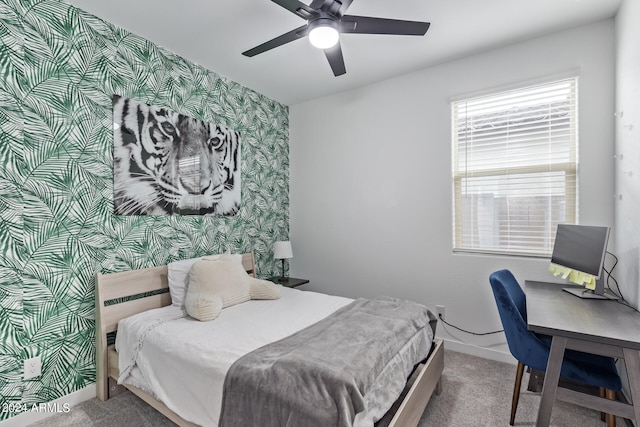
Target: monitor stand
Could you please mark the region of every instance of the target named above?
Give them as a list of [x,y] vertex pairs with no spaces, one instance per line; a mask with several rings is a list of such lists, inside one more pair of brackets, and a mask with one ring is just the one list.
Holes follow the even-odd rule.
[[605,290],[603,295],[597,294],[595,291],[583,288],[575,287],[570,288],[563,288],[563,290],[571,294],[584,299],[614,300],[618,300],[619,297]]
[[620,298],[613,293],[605,290],[605,286],[604,273],[601,273],[600,278],[596,279],[596,285],[594,290],[587,289],[583,287],[577,287],[563,288],[563,290],[574,295],[584,299],[614,300],[618,300]]

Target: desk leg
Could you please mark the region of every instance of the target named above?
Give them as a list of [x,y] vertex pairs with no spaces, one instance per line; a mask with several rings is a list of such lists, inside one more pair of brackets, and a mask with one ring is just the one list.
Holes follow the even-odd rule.
[[635,415],[635,421],[637,426],[640,421],[640,354],[638,350],[623,348],[623,355],[628,377],[631,396],[631,403],[632,403]]
[[556,396],[562,363],[567,342],[565,337],[554,336],[552,340],[545,377],[539,409],[536,423],[536,427],[548,427],[550,423],[551,414],[554,401]]

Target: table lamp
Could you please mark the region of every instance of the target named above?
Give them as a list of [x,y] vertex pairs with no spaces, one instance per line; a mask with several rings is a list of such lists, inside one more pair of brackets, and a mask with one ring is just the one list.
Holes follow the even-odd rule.
[[293,257],[292,250],[291,241],[276,241],[274,244],[274,259],[282,259],[282,278],[285,279],[285,267],[284,265],[285,259],[289,259]]

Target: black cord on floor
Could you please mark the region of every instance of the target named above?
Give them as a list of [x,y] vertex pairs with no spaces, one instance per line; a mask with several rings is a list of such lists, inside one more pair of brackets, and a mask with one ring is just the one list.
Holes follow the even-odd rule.
[[504,330],[501,330],[489,332],[479,333],[466,330],[458,327],[445,321],[439,313],[438,316],[439,320],[443,322],[446,325],[454,328],[462,332],[473,335],[477,336],[481,336],[495,334],[504,332]]

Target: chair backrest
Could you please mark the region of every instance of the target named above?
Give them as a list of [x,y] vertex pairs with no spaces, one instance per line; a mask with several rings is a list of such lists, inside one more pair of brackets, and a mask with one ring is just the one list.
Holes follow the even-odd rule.
[[532,341],[538,341],[534,334],[529,331],[527,327],[526,316],[526,297],[524,292],[511,272],[505,269],[492,273],[489,279],[510,351],[515,358],[531,367],[530,360],[531,350],[539,346]]
[[505,269],[498,271],[491,274],[490,281],[495,297],[496,286],[501,286],[511,299],[525,322],[527,321],[526,306],[526,296],[516,279],[510,271]]

